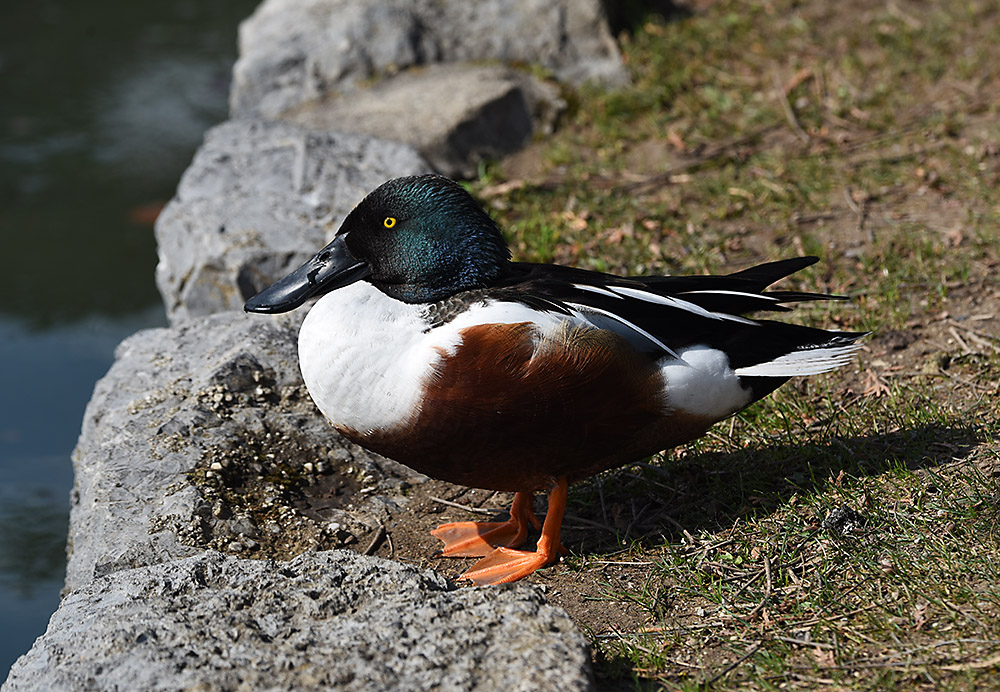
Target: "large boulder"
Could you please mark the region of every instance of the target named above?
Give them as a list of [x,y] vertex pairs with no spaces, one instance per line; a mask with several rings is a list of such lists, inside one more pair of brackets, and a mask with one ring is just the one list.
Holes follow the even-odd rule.
[[403,484],[419,482],[422,477],[393,462],[375,456],[341,439],[312,405],[299,376],[296,343],[298,315],[279,318],[222,313],[168,329],[146,330],[120,344],[112,370],[98,383],[86,411],[81,436],[73,456],[75,479],[71,510],[66,588],[74,590],[107,573],[178,559],[212,548],[250,557],[290,557],[302,551],[337,547],[368,540],[401,509]]
[[317,130],[335,130],[372,135],[407,143],[419,151],[438,172],[454,177],[473,177],[481,161],[512,153],[525,145],[535,134],[552,132],[557,116],[566,107],[556,88],[525,73],[503,66],[460,63],[432,65],[394,74],[347,95],[304,102],[281,114],[281,119]]
[[266,0],[240,28],[240,57],[235,66],[230,102],[232,115],[274,118],[305,103],[356,90],[369,81],[411,67],[437,63],[480,61],[499,61],[511,64],[536,64],[551,71],[559,80],[575,83],[591,80],[609,85],[625,83],[628,76],[608,27],[600,0],[380,0]]
[[431,572],[342,551],[305,554],[289,562],[249,560],[213,553],[134,570],[122,571],[95,581],[67,596],[51,620],[47,632],[13,666],[2,692],[94,690],[394,690],[398,691],[451,690],[562,692],[593,689],[587,642],[562,610],[547,604],[536,588],[525,586],[459,590]]
[[160,215],[155,226],[159,256],[156,277],[171,322],[221,311],[241,309],[245,300],[308,258],[328,241],[345,215],[370,191],[389,178],[428,172],[432,169],[416,151],[407,145],[360,135],[310,131],[293,125],[271,122],[239,121],[225,123],[211,130],[182,179],[175,196]]

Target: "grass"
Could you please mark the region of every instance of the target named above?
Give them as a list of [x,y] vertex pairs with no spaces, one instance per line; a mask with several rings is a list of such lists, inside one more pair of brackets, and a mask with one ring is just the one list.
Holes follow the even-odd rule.
[[[1000,608],[994,527],[999,502],[994,477],[996,440],[977,428],[944,421],[933,400],[902,394],[890,410],[862,399],[834,420],[803,416],[802,398],[778,397],[772,406],[739,419],[731,432],[711,438],[662,466],[655,479],[689,501],[666,505],[680,528],[676,533],[638,545],[621,559],[650,561],[653,565],[638,593],[645,594],[646,622],[634,632],[597,636],[600,655],[610,661],[629,661],[637,678],[693,688],[725,671],[728,685],[768,688],[782,684],[807,684],[816,676],[851,687],[905,678],[939,685],[928,665],[960,665],[1000,652],[997,630]],[[688,470],[675,463],[697,464],[709,478],[699,478],[697,494],[683,489]],[[841,525],[826,519],[842,506],[853,509],[853,521]],[[721,662],[752,648],[754,653],[732,671]],[[633,486],[627,494],[655,503],[655,495]],[[635,594],[609,588],[603,597],[611,599],[635,598]],[[931,658],[903,653],[934,645]],[[870,416],[897,416],[874,426]],[[717,506],[705,509],[706,496]]]
[[[789,288],[838,292],[853,298],[850,304],[803,306],[795,318],[808,323],[874,332],[854,369],[792,383],[694,444],[573,488],[569,514],[606,529],[604,539],[582,538],[562,567],[597,584],[573,615],[590,636],[602,689],[1000,689],[1000,547],[997,524],[1000,503],[1000,156],[1000,44],[994,34],[1000,15],[996,3],[734,2],[700,2],[668,19],[638,14],[618,38],[634,84],[612,93],[586,88],[566,95],[571,107],[558,132],[516,158],[485,166],[472,188],[506,230],[517,258],[625,273],[725,272],[788,255],[818,254],[823,262],[786,282]],[[602,606],[631,615],[599,622],[588,614]]]

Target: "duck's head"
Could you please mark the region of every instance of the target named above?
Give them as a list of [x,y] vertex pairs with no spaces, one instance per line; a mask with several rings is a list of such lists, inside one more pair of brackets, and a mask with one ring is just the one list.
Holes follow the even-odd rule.
[[487,286],[501,274],[511,254],[496,224],[472,197],[454,181],[434,174],[393,179],[376,188],[348,215],[333,241],[300,267],[248,301],[244,309],[250,312],[277,313],[293,310],[311,297],[329,292],[360,280],[367,280],[387,294],[405,302],[434,302],[463,291]]

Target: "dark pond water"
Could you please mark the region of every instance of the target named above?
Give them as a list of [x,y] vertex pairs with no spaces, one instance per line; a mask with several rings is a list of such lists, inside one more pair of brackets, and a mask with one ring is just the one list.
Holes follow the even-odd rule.
[[157,208],[169,199],[205,129],[225,118],[230,68],[235,57],[237,24],[252,12],[258,0],[196,0],[150,3],[103,0],[4,0],[0,5],[0,624],[0,680],[43,630],[58,601],[63,578],[69,493],[72,485],[71,454],[94,383],[109,368],[117,342],[138,329],[166,324],[153,279],[156,256],[151,224]]

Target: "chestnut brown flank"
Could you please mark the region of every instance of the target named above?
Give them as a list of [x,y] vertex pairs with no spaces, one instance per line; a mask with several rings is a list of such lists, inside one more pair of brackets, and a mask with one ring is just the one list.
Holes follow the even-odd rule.
[[715,420],[664,409],[662,378],[654,363],[612,332],[583,327],[565,326],[541,338],[531,323],[478,325],[461,330],[462,341],[452,356],[444,352],[435,374],[426,382],[422,408],[410,424],[390,432],[361,434],[352,430],[340,430],[351,440],[433,477],[470,486],[508,491],[548,489],[560,475],[572,482],[699,437]]

